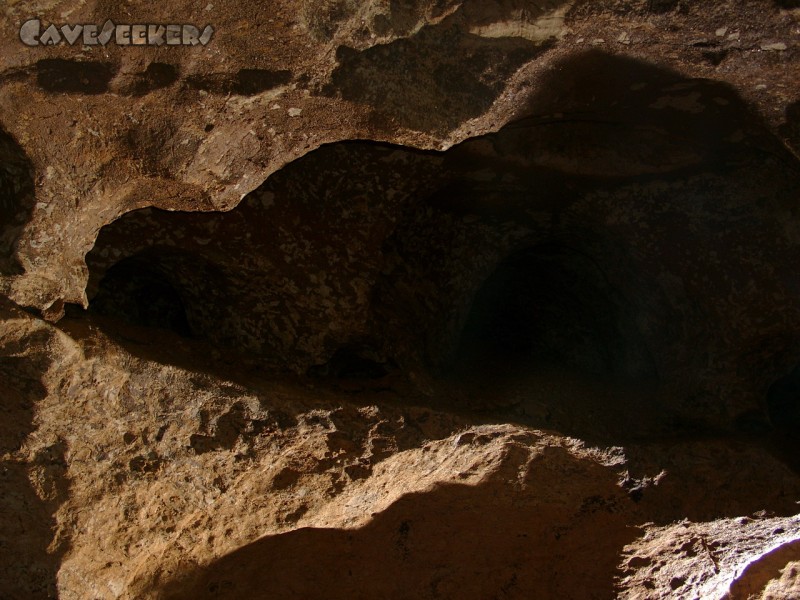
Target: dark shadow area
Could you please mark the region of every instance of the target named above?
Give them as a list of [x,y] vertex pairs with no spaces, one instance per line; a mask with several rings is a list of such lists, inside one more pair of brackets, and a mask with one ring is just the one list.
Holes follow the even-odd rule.
[[6,132],[0,129],[0,275],[11,275],[20,274],[24,271],[15,256],[15,245],[22,227],[28,222],[35,203],[33,173],[32,164],[16,141]]
[[255,95],[289,83],[293,77],[291,71],[285,70],[243,69],[235,73],[218,73],[202,75],[194,75],[187,77],[186,83],[189,88],[204,90],[216,94]]
[[779,379],[770,386],[767,396],[767,406],[769,417],[775,427],[800,440],[800,365],[789,374]]
[[[166,600],[213,598],[289,599],[340,599],[527,598],[612,598],[617,558],[625,544],[636,538],[636,530],[625,523],[624,507],[631,502],[615,483],[613,473],[595,464],[570,458],[562,447],[547,450],[549,463],[534,461],[521,476],[521,487],[515,488],[499,480],[475,486],[449,484],[402,497],[360,529],[301,529],[261,539],[232,552],[200,570],[182,574],[158,595]],[[579,478],[593,481],[593,497],[586,497],[571,486]],[[528,454],[519,447],[507,459],[509,475],[524,465],[510,464]],[[573,470],[569,479],[551,466],[564,460]]]
[[549,243],[516,252],[498,265],[494,272],[479,289],[461,334],[461,339],[455,360],[457,371],[472,372],[477,368],[532,368],[535,363],[554,365],[595,375],[618,376],[635,379],[656,379],[655,367],[635,326],[635,315],[630,312],[630,305],[610,283],[598,262],[603,256],[594,257],[566,245]]
[[109,83],[114,75],[114,69],[111,64],[97,61],[84,61],[61,59],[42,59],[36,63],[37,84],[45,91],[53,93],[98,94],[107,92]]
[[[25,461],[17,455],[26,437],[36,428],[33,421],[36,404],[45,398],[47,392],[39,379],[49,366],[43,356],[29,352],[28,347],[46,348],[51,334],[43,330],[19,339],[6,338],[0,342],[0,466],[0,596],[12,600],[35,598],[57,598],[57,573],[67,544],[63,541],[51,548],[56,525],[54,514],[67,495],[66,463],[64,457],[66,447],[63,442],[58,442],[39,453],[32,462]],[[31,483],[33,469],[39,472],[37,479],[49,497],[46,501],[38,495]],[[0,319],[13,318],[15,309],[9,309],[0,299]]]
[[92,303],[92,309],[100,315],[116,316],[131,324],[169,329],[187,338],[192,335],[181,295],[162,270],[138,256],[121,262],[110,269],[100,283],[100,288]]
[[785,122],[779,127],[779,132],[795,152],[800,153],[800,100],[798,100],[788,106],[785,113]]
[[[202,338],[212,341],[223,340],[226,335],[226,318],[224,300],[229,285],[227,278],[218,267],[208,260],[174,248],[155,246],[114,263],[105,273],[91,299],[89,310],[95,314],[116,319],[134,326],[165,329],[187,338]],[[70,309],[71,314],[76,315],[76,309]]]
[[647,304],[624,296],[637,288],[615,285],[605,269],[620,264],[604,265],[614,254],[591,248],[586,236],[567,242],[548,242],[519,250],[502,260],[476,293],[462,329],[456,351],[442,373],[445,379],[468,389],[480,406],[508,411],[514,419],[530,425],[567,431],[592,444],[611,444],[679,432],[677,414],[669,410],[660,395],[660,384],[654,361],[637,323],[647,316],[638,308]]
[[135,96],[142,96],[159,89],[169,87],[177,81],[179,76],[177,68],[170,64],[158,62],[151,62],[143,72],[134,75],[127,81],[121,85],[121,93],[128,94]]
[[397,367],[393,360],[384,360],[378,352],[366,345],[348,344],[336,350],[330,359],[325,364],[311,366],[306,373],[310,377],[343,379],[374,380],[386,377],[392,369]]
[[796,366],[790,373],[776,380],[768,389],[766,400],[766,407],[770,423],[774,429],[774,433],[772,437],[773,443],[780,453],[788,457],[788,462],[796,472],[800,473],[800,366]]
[[[729,86],[713,81],[692,79],[633,60],[591,51],[562,63],[525,103],[518,118],[497,133],[467,141],[445,153],[444,167],[452,177],[417,210],[409,210],[385,245],[395,262],[376,286],[376,307],[402,306],[402,311],[383,318],[404,318],[402,331],[417,333],[408,343],[424,350],[424,360],[435,369],[457,365],[455,379],[464,378],[468,395],[485,387],[487,412],[502,406],[513,415],[593,441],[604,425],[614,429],[604,440],[632,436],[707,433],[727,427],[709,417],[734,398],[758,411],[761,362],[721,367],[726,355],[745,352],[752,340],[774,334],[797,335],[796,288],[783,287],[793,244],[782,231],[782,212],[792,206],[799,173],[797,161]],[[748,323],[720,309],[719,300],[754,278],[745,256],[735,260],[724,240],[744,242],[772,274],[758,284],[760,290],[779,288],[785,320],[769,331],[754,313],[760,310],[774,313],[774,298],[747,300]],[[577,398],[576,415],[557,414]],[[475,264],[471,279],[462,265]],[[755,241],[762,235],[772,246]]]
[[[750,166],[759,154],[790,162],[797,174],[797,162],[760,118],[730,85],[709,79],[688,78],[677,72],[626,57],[612,56],[600,51],[590,51],[563,61],[550,77],[541,82],[536,92],[521,106],[517,119],[505,127],[506,135],[499,135],[497,147],[499,154],[529,159],[535,164],[606,181],[622,178],[681,178],[702,170],[725,174],[744,163]],[[560,144],[564,147],[558,152],[542,152]]]

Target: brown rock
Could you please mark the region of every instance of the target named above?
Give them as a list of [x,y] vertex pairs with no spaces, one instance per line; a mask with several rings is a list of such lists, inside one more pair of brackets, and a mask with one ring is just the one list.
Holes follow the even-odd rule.
[[[0,30],[0,598],[797,598],[799,593],[800,289],[797,278],[800,111],[796,2],[764,0],[706,3],[683,0],[356,2],[350,0],[64,2],[6,2]],[[34,17],[44,24],[173,24],[178,17],[214,34],[195,46],[104,45],[25,45],[19,27]],[[53,27],[52,36],[80,35]]]

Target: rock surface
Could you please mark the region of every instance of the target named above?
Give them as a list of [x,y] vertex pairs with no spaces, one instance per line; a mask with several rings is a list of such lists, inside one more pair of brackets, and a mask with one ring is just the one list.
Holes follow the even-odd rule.
[[[800,6],[788,0],[414,1],[280,0],[267,5],[230,0],[120,1],[14,0],[4,4],[0,30],[0,598],[660,598],[800,598],[800,288],[797,283],[800,126]],[[25,46],[18,37],[21,23],[172,23],[176,18],[216,29],[207,47]]]

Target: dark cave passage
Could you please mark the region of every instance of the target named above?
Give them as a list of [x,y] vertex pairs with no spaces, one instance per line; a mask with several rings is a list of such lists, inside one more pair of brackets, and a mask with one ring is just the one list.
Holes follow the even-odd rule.
[[632,319],[633,315],[626,313],[625,301],[611,285],[593,257],[564,245],[550,243],[516,252],[499,264],[477,293],[462,333],[455,361],[457,370],[469,371],[494,366],[529,368],[535,363],[555,365],[591,374],[637,378],[655,378],[655,368],[643,342],[635,334],[635,326],[621,323],[621,319]]
[[115,316],[131,324],[172,330],[182,336],[188,337],[192,335],[181,294],[169,280],[168,276],[155,264],[139,256],[118,262],[106,274],[100,283],[99,291],[93,299],[91,307],[94,312],[106,316]]
[[228,279],[217,266],[210,261],[179,249],[160,246],[153,246],[115,262],[93,284],[89,312],[135,326],[168,330],[182,337],[216,342],[227,339],[229,328],[224,299],[229,292]]
[[[492,407],[528,424],[569,432],[583,439],[601,442],[651,434],[670,434],[675,423],[675,415],[662,400],[656,365],[637,323],[647,318],[646,298],[628,298],[626,294],[638,292],[636,286],[619,285],[610,273],[620,270],[620,264],[606,264],[615,253],[601,244],[587,244],[580,239],[540,243],[515,251],[498,263],[494,271],[477,289],[462,329],[456,351],[441,375],[458,388],[466,389],[476,408],[484,411]],[[630,282],[639,280],[635,273],[625,273]]]
[[[764,377],[776,378],[800,359],[800,317],[791,267],[785,259],[794,243],[783,216],[793,208],[800,176],[795,159],[730,87],[706,80],[688,80],[671,71],[594,52],[571,60],[529,100],[519,118],[497,132],[468,140],[445,152],[430,152],[372,142],[343,142],[326,145],[281,168],[229,213],[191,213],[147,209],[130,212],[103,228],[88,258],[90,310],[136,324],[165,329],[213,343],[215,350],[237,352],[269,369],[287,370],[314,378],[379,380],[391,373],[425,372],[434,381],[459,379],[467,397],[481,384],[513,399],[534,389],[543,414],[565,408],[578,395],[584,426],[592,428],[592,406],[617,406],[606,420],[619,420],[618,428],[637,428],[644,417],[638,410],[658,385],[668,390],[670,410],[723,429],[749,409],[763,416]],[[779,357],[757,363],[742,361],[758,342],[758,354]],[[668,421],[667,412],[656,409],[647,418]],[[618,392],[617,384],[641,387],[628,395]],[[791,339],[779,349],[762,340]],[[546,382],[525,379],[545,372]]]

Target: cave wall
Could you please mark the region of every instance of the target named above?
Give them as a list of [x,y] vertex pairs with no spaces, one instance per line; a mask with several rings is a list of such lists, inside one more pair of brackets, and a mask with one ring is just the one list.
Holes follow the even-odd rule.
[[[183,256],[165,276],[183,299],[191,332],[198,337],[263,358],[269,365],[301,372],[327,362],[340,347],[362,347],[381,359],[441,372],[453,366],[463,331],[480,288],[509,257],[552,245],[550,273],[537,273],[535,255],[521,277],[547,289],[543,312],[572,301],[571,312],[529,317],[540,323],[533,337],[551,338],[538,352],[562,356],[564,363],[617,377],[659,379],[674,391],[673,405],[694,419],[728,427],[749,410],[763,413],[767,387],[800,360],[798,305],[792,266],[798,239],[790,223],[800,172],[798,160],[733,88],[722,83],[686,78],[675,72],[599,52],[588,52],[564,61],[539,94],[529,99],[528,114],[496,132],[472,138],[444,152],[422,151],[390,144],[347,142],[326,145],[279,170],[229,212],[203,214],[147,209],[130,212],[102,229],[88,258],[90,307],[109,269],[127,260],[167,263],[176,251]],[[607,316],[605,332],[582,333]],[[509,308],[499,300],[492,310],[500,314]],[[575,282],[559,292],[562,280]]]
[[[599,3],[578,2],[416,3],[404,8],[379,3],[277,3],[261,26],[240,26],[250,9],[236,2],[215,2],[207,11],[187,0],[168,9],[141,2],[114,3],[91,1],[69,11],[69,18],[84,22],[165,20],[181,12],[215,23],[217,34],[211,47],[137,48],[134,53],[113,45],[85,52],[77,46],[27,47],[18,41],[18,27],[32,10],[45,22],[61,22],[59,4],[15,3],[5,8],[0,121],[28,157],[37,176],[37,208],[17,240],[17,259],[26,269],[27,277],[3,277],[3,290],[24,305],[48,310],[58,299],[85,304],[86,269],[83,261],[100,228],[128,211],[150,206],[173,210],[229,210],[281,166],[323,144],[348,139],[369,139],[443,150],[468,137],[492,131],[528,112],[529,99],[542,93],[564,59],[594,49],[675,69],[687,77],[723,80],[736,87],[775,131],[782,127],[791,141],[793,90],[797,71],[791,44],[795,13],[767,0],[719,3],[713,7],[687,2],[662,6],[645,0]],[[442,56],[471,56],[461,63],[442,63]]]
[[[20,0],[4,4],[0,21],[0,454],[0,596],[73,598],[258,597],[325,592],[325,597],[373,595],[428,597],[705,597],[796,590],[800,329],[797,275],[800,118],[797,2],[771,0],[425,1],[278,0],[267,5],[241,1]],[[47,22],[170,22],[178,16],[215,27],[213,41],[205,47],[24,46],[18,26],[33,15]],[[272,560],[288,565],[275,578]]]

